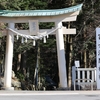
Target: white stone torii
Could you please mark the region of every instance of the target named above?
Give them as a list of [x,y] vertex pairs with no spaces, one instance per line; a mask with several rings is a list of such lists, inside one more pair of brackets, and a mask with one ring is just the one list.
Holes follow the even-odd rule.
[[[28,23],[31,19],[31,21],[35,20],[39,22],[55,22],[55,28],[60,27],[62,28],[58,28],[58,30],[52,34],[56,34],[57,49],[58,59],[59,74],[59,78],[60,82],[59,87],[63,88],[67,88],[67,80],[66,65],[65,54],[64,47],[64,43],[63,34],[74,34],[76,33],[76,29],[67,29],[63,27],[60,26],[62,26],[62,22],[65,22],[76,21],[77,15],[78,15],[80,10],[81,10],[82,4],[76,6],[64,9],[54,10],[45,10],[37,12],[33,10],[33,12],[31,11],[19,11],[21,12],[15,11],[16,12],[12,11],[0,12],[0,21],[4,23],[8,23],[8,28],[15,30],[20,33],[22,34],[33,35],[35,34],[36,35],[36,33],[30,33],[30,30],[16,30],[15,27],[15,23]],[[4,82],[4,89],[7,90],[13,89],[12,85],[11,87],[12,66],[13,54],[14,38],[14,33],[8,30],[7,35],[6,50],[5,65]],[[46,34],[44,33],[49,32],[53,29],[46,29],[44,30],[39,30],[38,34],[37,35],[42,34]]]

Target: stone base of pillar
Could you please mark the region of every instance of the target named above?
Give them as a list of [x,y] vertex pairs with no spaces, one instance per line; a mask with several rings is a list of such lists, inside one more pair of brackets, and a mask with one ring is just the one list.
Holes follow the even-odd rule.
[[8,91],[14,90],[14,87],[2,87],[1,90],[10,90]]

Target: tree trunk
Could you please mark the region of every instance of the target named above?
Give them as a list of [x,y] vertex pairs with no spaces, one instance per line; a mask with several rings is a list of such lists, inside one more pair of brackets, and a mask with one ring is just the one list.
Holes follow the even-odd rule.
[[16,71],[20,70],[20,66],[21,60],[21,53],[19,53],[18,56],[17,66]]
[[72,5],[74,5],[75,4],[75,0],[72,0]]
[[26,78],[26,57],[27,59],[26,55],[26,51],[25,49],[21,55],[21,71]]
[[87,68],[87,54],[85,49],[84,52],[84,68]]
[[[71,35],[67,35],[67,52],[66,50],[67,56],[66,54],[67,58],[66,56],[67,60],[67,70],[68,76],[67,74],[68,78],[68,86],[71,87],[71,74],[72,60],[72,36]],[[70,21],[68,24],[68,28],[70,28]]]
[[39,83],[38,85],[39,78],[38,80],[39,76],[38,78],[39,73],[39,69],[40,59],[40,52],[39,41],[37,41],[37,51],[36,64],[34,76],[34,80],[35,90],[38,90],[38,87]]
[[67,53],[68,58],[67,56],[67,61],[68,65],[67,63],[68,70],[67,68],[68,76],[68,86],[71,87],[71,73],[72,61],[72,36],[70,35],[68,35],[67,41],[68,39],[67,51],[68,55]]

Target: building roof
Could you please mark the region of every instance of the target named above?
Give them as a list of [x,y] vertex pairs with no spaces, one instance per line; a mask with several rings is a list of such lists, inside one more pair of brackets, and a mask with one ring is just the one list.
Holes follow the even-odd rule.
[[21,16],[19,17],[23,16],[21,17],[26,16],[52,16],[65,14],[70,13],[72,12],[81,10],[82,4],[81,4],[67,8],[60,9],[46,10],[30,10],[20,11],[16,11],[4,10],[0,10],[0,16],[9,17],[17,17]]

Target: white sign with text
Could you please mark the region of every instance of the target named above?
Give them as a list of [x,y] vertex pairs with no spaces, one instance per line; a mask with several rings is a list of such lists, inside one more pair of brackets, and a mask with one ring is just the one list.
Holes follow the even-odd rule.
[[75,67],[80,67],[80,63],[78,59],[76,62],[75,60]]

